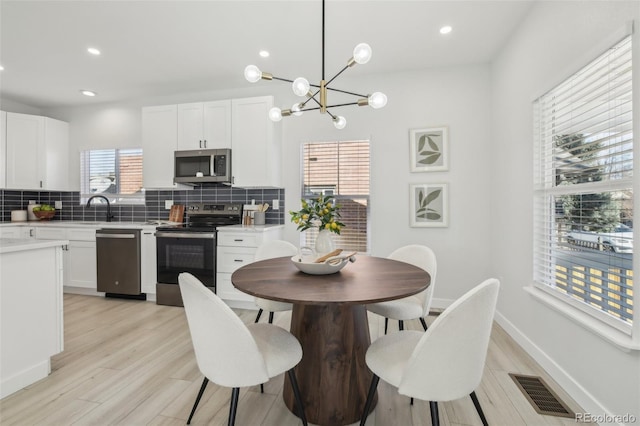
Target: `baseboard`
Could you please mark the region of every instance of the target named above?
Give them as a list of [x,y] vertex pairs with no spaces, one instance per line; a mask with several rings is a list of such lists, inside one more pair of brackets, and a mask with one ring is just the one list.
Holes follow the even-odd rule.
[[50,359],[46,359],[19,372],[3,380],[0,384],[0,399],[10,395],[22,389],[31,384],[48,376],[50,372]]
[[[569,394],[584,411],[585,413],[602,414],[600,413],[610,414],[608,410],[583,387],[578,383],[559,365],[510,321],[500,313],[496,312],[494,319],[509,335],[517,343],[558,383],[567,394]],[[604,424],[611,424],[622,425],[621,423],[601,423]]]

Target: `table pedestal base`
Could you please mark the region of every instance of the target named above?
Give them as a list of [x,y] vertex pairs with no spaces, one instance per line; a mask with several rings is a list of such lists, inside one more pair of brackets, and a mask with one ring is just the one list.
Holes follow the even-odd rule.
[[[296,375],[309,423],[321,425],[344,425],[354,423],[361,418],[372,376],[365,362],[365,355],[370,343],[369,329],[365,305],[344,305],[338,304],[316,305],[302,305],[294,304],[291,323],[291,333],[299,339],[303,349],[303,358],[295,369]],[[289,379],[285,378],[283,395],[286,406],[295,413],[295,400]],[[377,396],[372,405],[376,405]]]

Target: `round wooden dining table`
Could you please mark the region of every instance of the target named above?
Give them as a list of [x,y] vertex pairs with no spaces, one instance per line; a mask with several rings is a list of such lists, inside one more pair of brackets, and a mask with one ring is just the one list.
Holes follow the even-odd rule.
[[[309,275],[299,271],[293,264],[290,256],[259,261],[239,268],[232,274],[231,281],[237,289],[257,297],[292,303],[291,333],[298,338],[303,349],[303,357],[295,370],[308,422],[320,425],[344,425],[357,422],[362,415],[372,375],[365,362],[365,355],[370,343],[370,334],[365,305],[409,296],[425,290],[430,285],[430,276],[426,271],[410,264],[390,259],[363,255],[357,257],[356,262],[348,264],[339,272],[328,275]],[[299,417],[290,381],[285,377],[283,396],[286,406]]]

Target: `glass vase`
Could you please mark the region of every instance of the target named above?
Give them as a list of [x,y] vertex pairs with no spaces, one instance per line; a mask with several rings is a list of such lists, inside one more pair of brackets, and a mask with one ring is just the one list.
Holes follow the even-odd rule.
[[333,238],[332,232],[328,230],[324,229],[319,232],[315,242],[315,248],[316,254],[320,256],[328,253],[335,250],[335,244]]

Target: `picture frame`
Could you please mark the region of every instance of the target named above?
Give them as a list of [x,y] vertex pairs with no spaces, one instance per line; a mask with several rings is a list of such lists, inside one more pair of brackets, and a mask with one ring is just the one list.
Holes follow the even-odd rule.
[[447,126],[435,127],[416,129],[410,129],[410,150],[411,172],[421,172],[444,171],[448,170],[449,156],[448,152],[449,138],[449,131]]
[[423,183],[419,184],[410,184],[410,227],[448,227],[448,218],[449,214],[448,209],[449,204],[448,199],[448,183]]

